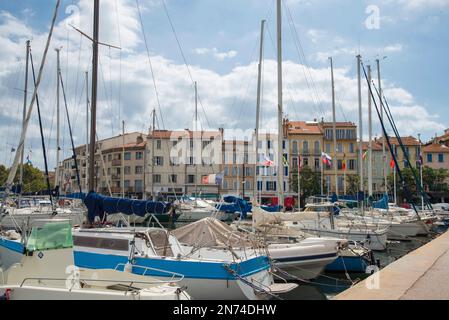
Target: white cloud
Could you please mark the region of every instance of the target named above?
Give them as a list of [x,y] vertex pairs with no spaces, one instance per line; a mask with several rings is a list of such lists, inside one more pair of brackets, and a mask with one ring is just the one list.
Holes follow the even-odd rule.
[[199,55],[207,55],[211,54],[213,57],[219,61],[222,61],[226,59],[230,59],[236,57],[238,53],[234,50],[227,51],[225,52],[221,52],[216,48],[215,47],[211,49],[207,48],[195,48],[194,52]]

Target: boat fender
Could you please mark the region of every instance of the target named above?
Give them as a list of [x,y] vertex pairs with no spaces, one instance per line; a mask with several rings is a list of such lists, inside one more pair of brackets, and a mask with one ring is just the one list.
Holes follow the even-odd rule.
[[131,273],[132,273],[132,264],[129,262],[127,262],[124,267],[124,272]]

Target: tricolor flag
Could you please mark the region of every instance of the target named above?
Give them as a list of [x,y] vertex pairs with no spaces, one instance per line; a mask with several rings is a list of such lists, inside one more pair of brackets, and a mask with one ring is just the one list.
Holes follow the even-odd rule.
[[264,160],[263,158],[262,165],[265,166],[274,166],[274,161],[273,161],[266,155],[264,155]]
[[207,175],[202,177],[202,181],[201,181],[203,185],[221,185],[223,178],[223,174],[221,173],[217,174],[213,174]]
[[362,156],[362,159],[365,160],[368,153],[368,151],[365,151]]
[[332,165],[332,157],[331,157],[326,153],[322,152],[321,158],[322,156],[322,162],[327,165],[330,166]]

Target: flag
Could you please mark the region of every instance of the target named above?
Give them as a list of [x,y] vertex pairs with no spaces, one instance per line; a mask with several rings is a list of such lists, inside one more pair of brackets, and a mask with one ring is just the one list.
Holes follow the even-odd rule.
[[283,164],[284,166],[289,167],[289,164],[285,156],[283,156],[282,161],[283,159]]
[[262,161],[262,165],[265,166],[273,166],[274,164],[275,163],[271,160],[270,159],[267,155],[264,155],[264,160]]
[[322,152],[321,158],[322,156],[322,162],[327,165],[330,166],[332,165],[332,158],[326,153]]
[[368,153],[368,151],[365,151],[365,153],[363,153],[362,158],[364,160],[365,160]]
[[391,159],[390,164],[390,168],[393,169],[394,169],[395,165],[395,163],[394,159]]
[[421,151],[418,158],[418,162],[419,166],[422,166],[423,164],[423,157]]
[[345,152],[343,157],[342,164],[342,170],[345,171],[346,171],[347,166],[346,163],[346,155]]
[[203,176],[202,179],[202,184],[209,184],[209,176]]
[[222,173],[220,173],[216,175],[215,178],[215,184],[217,185],[221,185],[222,183],[224,174]]

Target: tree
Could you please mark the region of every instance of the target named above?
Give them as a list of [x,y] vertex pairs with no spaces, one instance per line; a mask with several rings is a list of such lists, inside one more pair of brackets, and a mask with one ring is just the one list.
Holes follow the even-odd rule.
[[[315,195],[320,194],[321,190],[320,182],[321,180],[320,173],[314,172],[309,166],[305,166],[301,168],[300,174],[301,194],[302,199]],[[290,186],[296,194],[298,191],[298,169],[296,168],[292,170],[292,176],[290,180]]]
[[8,170],[4,165],[0,165],[0,186],[3,186],[6,182],[8,175]]
[[351,195],[352,195],[356,196],[359,190],[360,182],[360,177],[357,175],[348,175],[346,176],[347,188],[347,192]]

